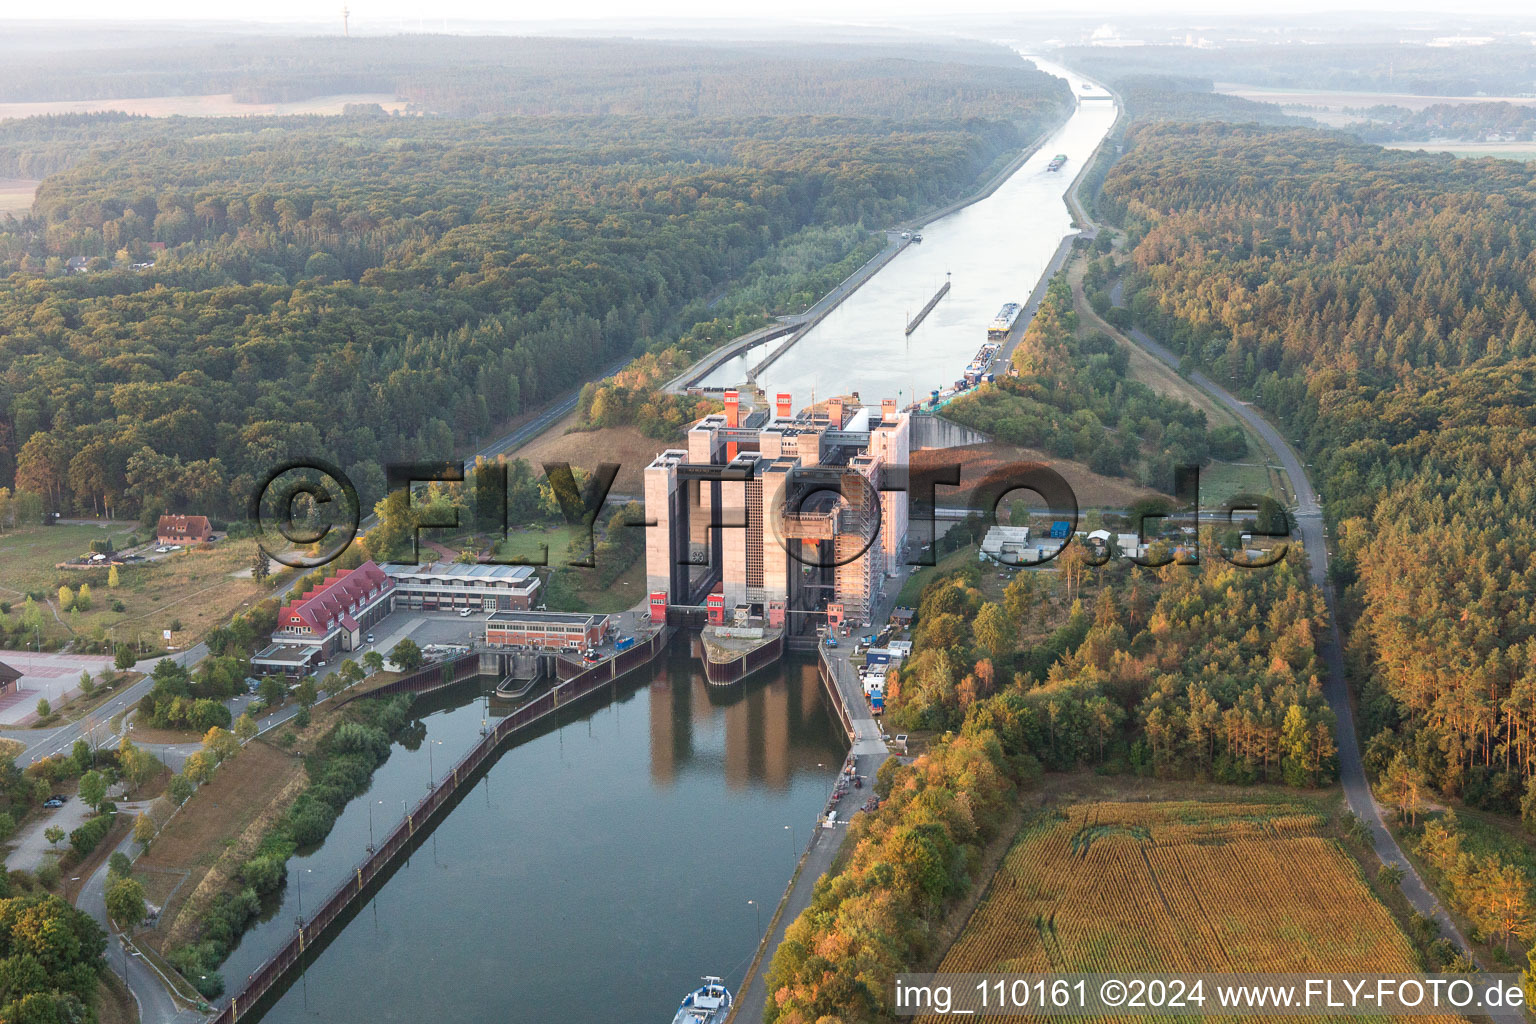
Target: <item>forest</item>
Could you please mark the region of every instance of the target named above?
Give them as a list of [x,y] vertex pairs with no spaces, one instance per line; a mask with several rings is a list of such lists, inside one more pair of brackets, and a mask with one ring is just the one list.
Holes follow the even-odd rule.
[[1350,126],[1349,130],[1366,141],[1377,142],[1408,140],[1450,139],[1468,141],[1483,141],[1491,134],[1501,135],[1505,141],[1530,141],[1536,132],[1536,106],[1506,102],[1453,104],[1437,103],[1416,111],[1389,104],[1371,107],[1363,111],[1370,119]]
[[1061,59],[1095,77],[1112,81],[1128,75],[1189,75],[1220,82],[1283,88],[1458,96],[1523,94],[1536,90],[1536,53],[1528,44],[1500,41],[1478,46],[1436,46],[1376,43],[1233,43],[1217,48],[1159,45],[1126,48],[1068,47],[1060,51]]
[[973,41],[935,37],[907,38],[830,28],[755,41],[705,43],[655,40],[406,33],[352,38],[260,36],[203,41],[181,33],[73,52],[61,60],[55,52],[12,53],[0,72],[0,101],[52,101],[227,94],[246,104],[285,102],[325,95],[368,94],[402,98],[409,112],[452,116],[638,114],[652,116],[721,117],[798,115],[898,117],[940,113],[957,118],[1033,117],[1037,73],[1004,48]]
[[[1536,770],[1536,631],[1533,603],[1536,485],[1530,463],[1536,402],[1536,216],[1530,169],[1514,162],[1417,155],[1380,149],[1337,134],[1285,129],[1163,123],[1133,126],[1127,153],[1108,177],[1099,208],[1115,211],[1135,243],[1129,302],[1136,318],[1214,376],[1229,376],[1303,442],[1336,529],[1339,556],[1331,565],[1341,596],[1368,768],[1383,773],[1399,758],[1438,791],[1488,809],[1519,812]],[[1527,819],[1536,816],[1536,802],[1525,800]]]
[[1125,476],[1165,493],[1173,492],[1175,466],[1205,464],[1211,455],[1232,459],[1246,453],[1245,438],[1228,427],[1208,432],[1205,414],[1182,401],[1161,396],[1127,374],[1128,354],[1101,331],[1079,339],[1071,291],[1064,276],[1055,277],[1012,358],[1017,373],[947,404],[944,416],[1014,444],[1047,450],[1052,456],[1085,462],[1095,473]]
[[[345,117],[154,120],[116,115],[71,115],[0,122],[0,173],[46,175],[31,216],[0,228],[0,488],[41,496],[49,509],[135,513],[165,508],[227,516],[239,511],[261,475],[282,460],[319,454],[344,467],[370,506],[383,492],[382,462],[448,458],[521,413],[634,355],[664,349],[712,314],[706,300],[743,275],[767,308],[795,292],[775,285],[775,267],[803,252],[827,252],[834,263],[859,246],[853,227],[868,232],[961,194],[1058,115],[1068,101],[1062,81],[1037,72],[865,60],[836,63],[800,79],[808,114],[759,113],[743,99],[707,117],[575,113],[481,119]],[[956,120],[954,78],[984,80],[973,117]],[[844,114],[872,92],[883,93],[879,114]],[[819,244],[808,228],[842,229]],[[752,314],[750,299],[732,308],[733,317]],[[865,91],[838,92],[851,79]]]

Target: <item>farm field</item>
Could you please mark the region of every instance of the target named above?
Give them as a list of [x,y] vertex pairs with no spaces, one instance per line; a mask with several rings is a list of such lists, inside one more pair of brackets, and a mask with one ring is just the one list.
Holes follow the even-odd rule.
[[1059,973],[1064,972],[1336,972],[1341,970],[1416,973],[1419,968],[1415,952],[1382,903],[1370,892],[1357,865],[1325,833],[1325,817],[1304,803],[1177,802],[1146,803],[1081,802],[1046,810],[1026,823],[993,880],[988,893],[938,967],[939,972]]
[[1362,120],[1362,115],[1347,113],[1345,108],[1362,109],[1377,105],[1393,105],[1416,111],[1432,105],[1502,102],[1525,106],[1536,104],[1536,99],[1528,96],[1447,96],[1422,94],[1276,88],[1234,83],[1216,82],[1215,91],[1259,102],[1306,108],[1291,111],[1311,118],[1331,127],[1339,127]]
[[236,101],[232,94],[145,97],[0,103],[0,120],[45,115],[115,111],[154,117],[186,116],[191,117],[272,116],[289,115],[339,115],[346,104],[378,103],[386,112],[404,109],[405,103],[386,93],[320,95],[290,102],[262,103],[244,103]]
[[1411,151],[1423,150],[1432,153],[1447,152],[1457,157],[1471,158],[1486,157],[1524,161],[1536,160],[1536,142],[1481,142],[1445,139],[1447,140],[1399,141],[1384,143],[1384,148]]
[[40,181],[35,179],[8,178],[0,177],[0,220],[9,215],[19,218],[31,210]]

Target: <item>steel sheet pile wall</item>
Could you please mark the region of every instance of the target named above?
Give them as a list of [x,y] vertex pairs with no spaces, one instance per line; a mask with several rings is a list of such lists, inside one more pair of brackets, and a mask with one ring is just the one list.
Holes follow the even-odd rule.
[[841,690],[837,683],[836,672],[830,661],[830,656],[825,646],[819,646],[818,655],[819,675],[830,698],[830,702],[850,742],[855,742],[857,737],[849,711],[845,705]]
[[[622,675],[651,661],[664,650],[671,631],[662,629],[634,647],[563,682],[500,721],[388,835],[375,851],[355,868],[352,876],[327,899],[317,912],[299,927],[295,935],[257,970],[243,990],[213,1018],[213,1024],[232,1024],[254,1009],[301,959],[307,946],[318,940],[392,863],[408,850],[418,830],[425,829],[505,739],[606,686]],[[447,684],[467,660],[478,664],[478,655],[467,655],[406,677],[363,696],[393,693],[419,685],[429,688]]]

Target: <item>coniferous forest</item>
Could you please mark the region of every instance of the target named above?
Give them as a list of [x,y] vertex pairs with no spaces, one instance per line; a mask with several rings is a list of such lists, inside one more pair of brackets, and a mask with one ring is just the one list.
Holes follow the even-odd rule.
[[1126,223],[1135,242],[1130,304],[1137,318],[1209,372],[1234,378],[1304,443],[1336,526],[1340,557],[1333,563],[1347,618],[1350,657],[1360,691],[1368,767],[1383,771],[1401,751],[1443,792],[1489,808],[1517,812],[1536,765],[1536,620],[1532,614],[1533,408],[1536,397],[1536,221],[1529,165],[1390,152],[1338,134],[1262,127],[1161,123],[1132,127],[1127,154],[1109,175],[1100,204]]

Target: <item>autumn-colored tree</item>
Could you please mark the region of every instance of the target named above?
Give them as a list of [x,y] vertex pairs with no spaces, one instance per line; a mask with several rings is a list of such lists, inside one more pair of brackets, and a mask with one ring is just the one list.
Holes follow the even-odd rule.
[[1478,927],[1492,936],[1502,936],[1504,949],[1507,953],[1511,939],[1529,940],[1536,932],[1536,908],[1532,905],[1529,880],[1518,867],[1495,858],[1487,858],[1473,875],[1463,883],[1462,888],[1466,890],[1465,898],[1473,920]]
[[1400,751],[1393,759],[1381,781],[1381,787],[1388,802],[1398,807],[1400,814],[1412,824],[1416,824],[1417,814],[1423,802],[1423,796],[1426,785],[1424,775],[1407,753]]

